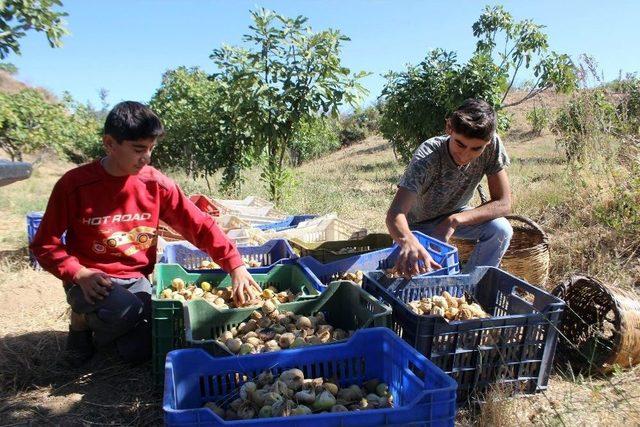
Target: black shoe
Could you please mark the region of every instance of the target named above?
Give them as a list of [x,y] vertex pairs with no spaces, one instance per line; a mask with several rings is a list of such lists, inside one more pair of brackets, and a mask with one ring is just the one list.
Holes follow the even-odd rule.
[[65,355],[65,359],[68,364],[73,367],[79,367],[83,365],[91,359],[95,353],[95,349],[92,342],[92,331],[88,330],[82,331],[75,331],[70,328],[68,334]]
[[130,331],[116,340],[116,345],[118,352],[123,360],[135,366],[145,362],[151,358],[151,328],[149,322],[146,320],[142,320]]

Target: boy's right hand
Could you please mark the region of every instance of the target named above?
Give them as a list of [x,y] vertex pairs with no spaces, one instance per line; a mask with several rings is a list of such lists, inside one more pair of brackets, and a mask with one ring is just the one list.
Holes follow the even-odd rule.
[[112,285],[109,276],[105,273],[98,270],[89,269],[83,266],[82,269],[77,272],[72,281],[79,286],[83,293],[85,300],[90,304],[94,304],[96,300],[101,300],[110,293],[109,292]]
[[394,269],[398,274],[407,278],[417,275],[422,274],[441,268],[439,264],[434,261],[428,252],[412,234],[406,241],[400,244],[401,249],[395,265]]

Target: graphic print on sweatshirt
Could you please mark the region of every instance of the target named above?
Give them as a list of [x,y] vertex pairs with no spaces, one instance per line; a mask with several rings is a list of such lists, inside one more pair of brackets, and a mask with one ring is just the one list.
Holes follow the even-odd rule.
[[142,225],[127,229],[128,223],[136,222],[140,223],[151,219],[151,213],[136,213],[134,214],[122,214],[93,217],[84,217],[80,220],[84,226],[93,226],[98,228],[99,239],[94,241],[91,248],[94,253],[99,254],[108,254],[114,256],[131,256],[142,250],[146,250],[155,245],[157,240],[157,233],[156,228]]

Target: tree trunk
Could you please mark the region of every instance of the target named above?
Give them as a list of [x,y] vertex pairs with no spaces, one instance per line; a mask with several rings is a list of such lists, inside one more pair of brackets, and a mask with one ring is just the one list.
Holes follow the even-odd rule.
[[282,173],[282,167],[279,154],[277,141],[272,140],[269,145],[268,171],[269,191],[271,201],[278,205],[281,200],[281,185],[280,181]]

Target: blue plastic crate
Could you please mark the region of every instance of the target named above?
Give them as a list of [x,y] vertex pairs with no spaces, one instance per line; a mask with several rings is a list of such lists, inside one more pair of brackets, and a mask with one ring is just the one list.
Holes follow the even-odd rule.
[[[42,220],[44,213],[45,212],[39,211],[27,213],[26,217],[27,223],[27,230],[28,244],[31,244],[36,234]],[[30,262],[33,268],[39,271],[41,268],[31,251],[29,249],[29,256]],[[66,232],[61,235],[61,240],[64,245],[66,242]]]
[[265,224],[254,226],[257,228],[262,230],[279,231],[295,227],[300,223],[307,220],[312,219],[317,217],[317,215],[293,215],[295,216],[290,216],[281,221]]
[[[451,276],[425,277],[406,279],[391,279],[378,272],[368,272],[364,274],[363,288],[375,297],[380,298],[392,307],[392,329],[406,341],[455,379],[458,384],[459,399],[464,400],[486,391],[496,383],[504,393],[532,393],[546,389],[557,342],[559,321],[565,306],[562,300],[496,267],[478,267],[469,274]],[[407,303],[425,297],[440,295],[445,291],[456,297],[460,297],[466,292],[492,317],[450,322],[437,315],[418,315],[409,308]]]
[[[349,272],[379,270],[393,267],[400,251],[399,245],[395,244],[391,247],[323,264],[311,256],[304,257],[291,261],[297,263],[316,278],[314,285],[319,291],[323,291],[331,281],[336,280],[343,274]],[[457,248],[419,232],[413,231],[414,235],[427,250],[431,256],[443,268],[426,274],[426,276],[437,275],[451,275],[460,273]]]
[[[370,426],[393,425],[432,426],[453,426],[456,412],[456,384],[436,366],[409,346],[386,328],[373,328],[357,331],[348,342],[252,355],[221,358],[214,358],[201,349],[176,350],[168,353],[165,368],[165,384],[163,401],[164,419],[167,426],[319,426]],[[360,385],[370,379],[377,378],[386,383],[394,399],[394,408],[366,410],[337,413],[322,413],[302,416],[280,417],[235,421],[225,421],[209,409],[201,407],[208,401],[229,402],[243,383],[254,378],[265,370],[270,370],[275,376],[290,368],[301,368],[306,378],[324,377],[328,378],[335,377],[342,387],[353,384]]]
[[[269,267],[281,260],[286,259],[291,259],[299,257],[295,253],[286,239],[273,239],[260,246],[242,246],[237,248],[243,258],[260,261],[263,267]],[[206,252],[202,251],[187,241],[169,243],[164,249],[162,256],[159,262],[165,264],[179,264],[189,272],[202,271],[199,267],[202,260],[210,260],[211,258]]]

